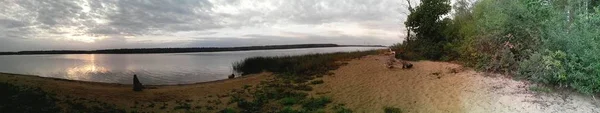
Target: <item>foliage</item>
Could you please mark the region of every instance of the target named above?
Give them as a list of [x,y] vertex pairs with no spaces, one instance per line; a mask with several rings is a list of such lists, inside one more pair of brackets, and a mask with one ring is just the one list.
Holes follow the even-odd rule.
[[304,103],[302,106],[304,109],[308,110],[313,111],[324,108],[327,104],[331,103],[331,99],[328,97],[320,97],[318,98],[310,98],[305,102]]
[[316,85],[317,84],[321,84],[325,82],[322,80],[313,80],[315,81],[311,81],[310,84]]
[[238,112],[234,109],[232,108],[226,108],[222,110],[221,109],[220,113],[236,113]]
[[297,56],[290,56],[268,57],[254,57],[248,58],[240,62],[235,63],[233,69],[244,74],[244,75],[258,73],[265,71],[273,72],[286,77],[296,77],[305,78],[310,77],[314,75],[321,75],[325,74],[330,70],[338,68],[342,64],[335,62],[340,60],[358,58],[367,55],[376,53],[376,51],[362,51],[360,52],[343,52],[323,54],[312,54]]
[[384,107],[384,113],[403,113],[403,111],[401,109],[393,107]]
[[[458,60],[469,66],[472,66],[484,71],[501,73],[531,80],[535,82],[573,88],[580,92],[588,94],[600,92],[600,55],[600,28],[600,2],[593,0],[481,0],[474,3],[469,3],[465,0],[460,0],[455,4],[450,18],[443,19],[438,17],[434,22],[432,17],[440,14],[444,15],[442,9],[446,8],[443,0],[423,0],[416,10],[412,11],[405,23],[415,34],[404,41],[391,47],[400,53],[397,57],[405,59]],[[443,54],[440,58],[439,54]]]
[[401,53],[397,57],[410,60],[427,59],[439,60],[444,54],[447,50],[444,48],[444,44],[448,42],[448,37],[445,36],[443,32],[449,22],[449,19],[442,19],[441,17],[450,11],[451,7],[449,4],[451,2],[448,0],[422,0],[420,5],[414,8],[408,16],[405,24],[409,30],[413,31],[417,34],[414,36],[409,36],[402,44],[393,46],[393,49]]
[[50,95],[44,91],[39,88],[33,88],[18,86],[12,84],[4,83],[0,83],[0,91],[3,91],[0,94],[0,111],[7,112],[41,112],[48,113],[59,112],[59,109],[55,102],[57,100],[54,96]]

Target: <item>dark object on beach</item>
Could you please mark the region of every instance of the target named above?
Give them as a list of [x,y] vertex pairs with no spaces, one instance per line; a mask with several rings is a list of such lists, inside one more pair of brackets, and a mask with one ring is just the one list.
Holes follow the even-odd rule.
[[403,61],[402,64],[402,68],[404,69],[408,69],[412,68],[413,64],[409,63],[405,61]]
[[230,79],[235,78],[235,76],[236,75],[232,74],[227,77]]
[[134,74],[133,83],[133,91],[142,91],[144,87],[140,81],[138,80],[137,75]]

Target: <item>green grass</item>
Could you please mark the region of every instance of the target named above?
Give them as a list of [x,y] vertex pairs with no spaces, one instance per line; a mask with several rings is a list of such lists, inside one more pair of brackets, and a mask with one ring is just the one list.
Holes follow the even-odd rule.
[[293,105],[298,104],[300,100],[298,98],[290,97],[286,97],[280,100],[280,104],[287,106],[289,106]]
[[400,108],[390,107],[384,107],[384,113],[403,113],[403,112]]
[[310,98],[304,102],[304,104],[302,106],[304,109],[313,111],[316,110],[320,109],[325,108],[327,104],[331,103],[331,99],[328,97],[321,97],[317,98]]
[[277,73],[283,75],[309,76],[321,74],[326,74],[330,70],[337,69],[341,64],[335,62],[340,60],[358,58],[367,55],[376,53],[376,51],[363,51],[361,52],[343,52],[323,54],[312,54],[296,56],[265,57],[254,57],[248,58],[240,62],[235,63],[233,67],[234,70],[242,73],[243,75],[259,73],[265,71]]

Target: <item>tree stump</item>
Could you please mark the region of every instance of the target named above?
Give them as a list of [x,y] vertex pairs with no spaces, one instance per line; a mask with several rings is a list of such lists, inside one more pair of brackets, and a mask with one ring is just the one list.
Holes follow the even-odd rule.
[[133,91],[142,91],[144,87],[137,77],[138,76],[134,74],[133,83]]
[[227,77],[230,79],[232,79],[236,77],[234,76],[236,75],[232,74]]

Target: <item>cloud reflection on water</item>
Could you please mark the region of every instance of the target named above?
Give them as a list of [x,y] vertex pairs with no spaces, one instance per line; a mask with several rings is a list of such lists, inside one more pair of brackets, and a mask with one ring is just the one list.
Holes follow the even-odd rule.
[[[110,71],[107,68],[97,65],[96,62],[95,54],[88,54],[87,57],[83,57],[84,59],[82,60],[85,60],[85,64],[83,65],[73,67],[69,67],[67,70],[67,76],[69,79],[82,80],[89,80],[91,76],[95,75],[99,73],[106,73]],[[83,58],[82,57],[78,57],[81,58]]]

